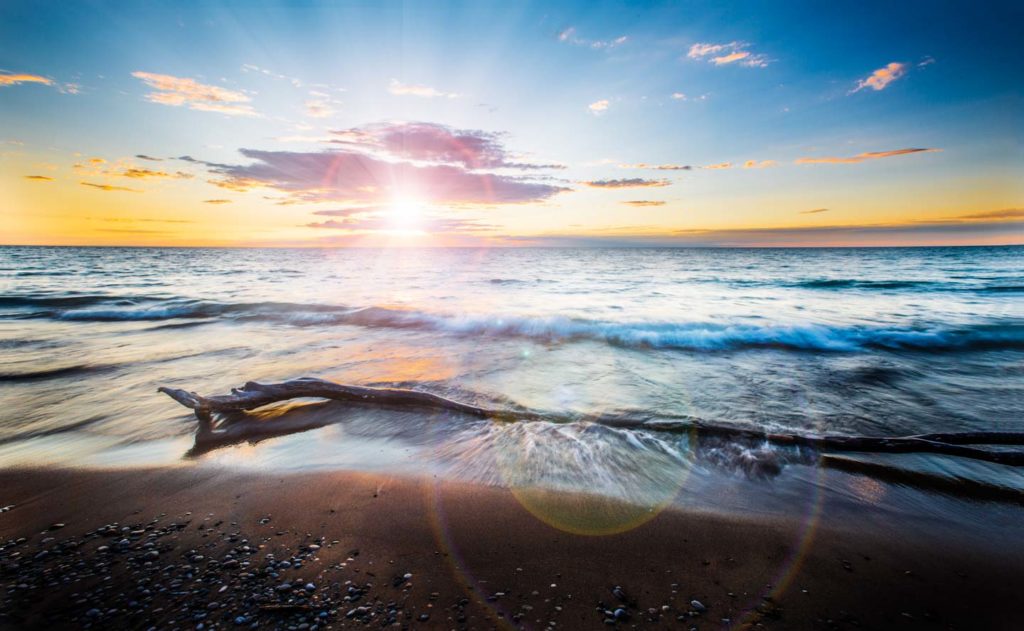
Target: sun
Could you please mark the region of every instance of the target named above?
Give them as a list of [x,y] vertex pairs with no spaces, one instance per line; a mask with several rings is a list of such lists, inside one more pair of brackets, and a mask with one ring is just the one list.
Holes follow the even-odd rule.
[[418,200],[411,198],[399,198],[392,202],[389,207],[388,214],[392,228],[396,231],[409,233],[414,232],[418,232],[422,230],[421,221],[423,214],[423,204]]

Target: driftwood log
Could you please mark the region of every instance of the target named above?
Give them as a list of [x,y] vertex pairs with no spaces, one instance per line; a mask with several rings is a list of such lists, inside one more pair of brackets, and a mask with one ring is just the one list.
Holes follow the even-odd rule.
[[276,384],[263,384],[251,381],[227,395],[203,396],[185,390],[163,387],[158,390],[195,412],[202,432],[211,432],[213,414],[237,414],[277,402],[298,398],[330,399],[364,405],[390,406],[412,409],[448,411],[477,418],[506,422],[546,420],[553,421],[589,421],[613,427],[631,428],[763,441],[774,444],[807,447],[824,452],[902,453],[932,453],[980,460],[1012,466],[1024,466],[1024,451],[987,449],[979,446],[1003,445],[1024,446],[1024,432],[985,432],[935,433],[896,437],[829,435],[766,432],[751,428],[711,424],[694,419],[666,420],[624,415],[608,415],[589,417],[562,417],[525,410],[521,411],[492,409],[466,404],[428,393],[405,389],[356,386],[307,377]]

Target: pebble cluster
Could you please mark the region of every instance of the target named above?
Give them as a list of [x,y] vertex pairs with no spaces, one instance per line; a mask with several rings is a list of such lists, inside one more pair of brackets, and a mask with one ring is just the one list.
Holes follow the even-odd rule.
[[[371,561],[357,569],[359,550],[349,550],[344,561],[329,565],[320,562],[319,551],[339,544],[306,535],[301,543],[290,547],[280,541],[294,539],[296,533],[276,531],[257,538],[243,534],[237,523],[226,524],[209,516],[197,524],[189,513],[173,521],[161,515],[148,522],[107,524],[78,536],[63,536],[66,526],[59,522],[38,535],[4,541],[0,546],[0,627],[73,626],[88,629],[132,628],[147,629],[208,629],[273,628],[308,631],[366,624],[404,627],[429,620],[431,603],[421,612],[409,599],[414,575],[404,571],[378,577]],[[204,543],[196,548],[180,544],[185,534],[197,534]],[[42,602],[60,592],[61,598],[55,602]],[[270,517],[260,519],[260,525],[269,528]]]
[[[345,549],[338,541],[294,531],[277,530],[270,515],[257,520],[246,535],[238,523],[217,519],[211,514],[199,519],[188,513],[170,519],[165,513],[146,522],[110,523],[73,537],[71,527],[59,522],[39,534],[0,542],[0,628],[166,629],[170,630],[271,629],[314,631],[365,626],[408,628],[490,629],[508,623],[517,628],[643,627],[664,626],[686,629],[731,626],[730,618],[712,615],[711,608],[673,583],[663,604],[641,607],[623,586],[594,587],[604,596],[596,598],[596,618],[587,623],[585,602],[557,590],[561,575],[556,573],[548,591],[546,583],[533,592],[508,588],[479,594],[461,593],[446,604],[439,593],[413,589],[414,576],[391,560],[375,562],[357,549]],[[781,611],[769,597],[743,621],[754,628],[780,617]]]

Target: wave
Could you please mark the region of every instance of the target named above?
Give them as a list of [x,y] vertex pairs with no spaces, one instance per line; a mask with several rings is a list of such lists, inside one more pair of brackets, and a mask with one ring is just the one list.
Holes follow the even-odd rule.
[[0,383],[8,383],[43,380],[61,378],[105,371],[110,370],[117,367],[112,365],[75,365],[56,368],[22,372],[0,372]]
[[322,326],[343,325],[377,328],[422,330],[460,336],[479,336],[501,338],[524,338],[547,343],[591,341],[629,348],[673,349],[703,351],[756,348],[844,352],[868,349],[953,350],[1024,348],[1024,321],[992,322],[958,326],[939,326],[928,329],[888,326],[801,324],[756,324],[745,322],[622,322],[561,317],[506,316],[498,314],[447,314],[379,307],[350,307],[335,305],[276,302],[224,303],[190,300],[167,300],[145,303],[144,299],[118,300],[116,305],[110,297],[103,297],[96,306],[81,308],[81,304],[97,297],[80,296],[64,304],[76,308],[45,311],[43,316],[66,321],[114,322],[121,321],[150,321],[165,322],[233,320],[269,322],[292,326]]
[[814,279],[791,284],[795,287],[818,289],[868,289],[881,290],[904,289],[925,289],[937,287],[940,283],[929,281],[892,280],[831,279],[830,279]]

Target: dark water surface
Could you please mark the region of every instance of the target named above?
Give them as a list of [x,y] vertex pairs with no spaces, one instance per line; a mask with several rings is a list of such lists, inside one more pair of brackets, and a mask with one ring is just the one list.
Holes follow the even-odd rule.
[[[701,497],[702,503],[749,506],[749,493],[731,500],[734,484],[769,495],[803,498],[824,484],[862,501],[907,506],[900,486],[871,486],[860,476],[824,475],[811,451],[571,421],[574,415],[626,414],[656,420],[694,420],[779,431],[882,435],[975,430],[1024,431],[1024,247],[879,249],[520,249],[342,250],[62,248],[0,247],[0,466],[53,463],[86,466],[134,466],[204,461],[230,466],[286,469],[337,468],[432,473],[522,488],[564,488],[623,496],[649,506]],[[349,383],[404,386],[490,407],[550,412],[552,422],[496,423],[441,414],[359,409],[334,404],[290,405],[260,415],[295,433],[191,452],[195,419],[155,389],[165,384],[213,395],[250,380],[274,381],[312,375]],[[945,478],[1024,490],[1024,475],[1018,469],[948,457],[909,455],[864,458]],[[926,500],[916,495],[914,510],[928,511],[952,499]]]

